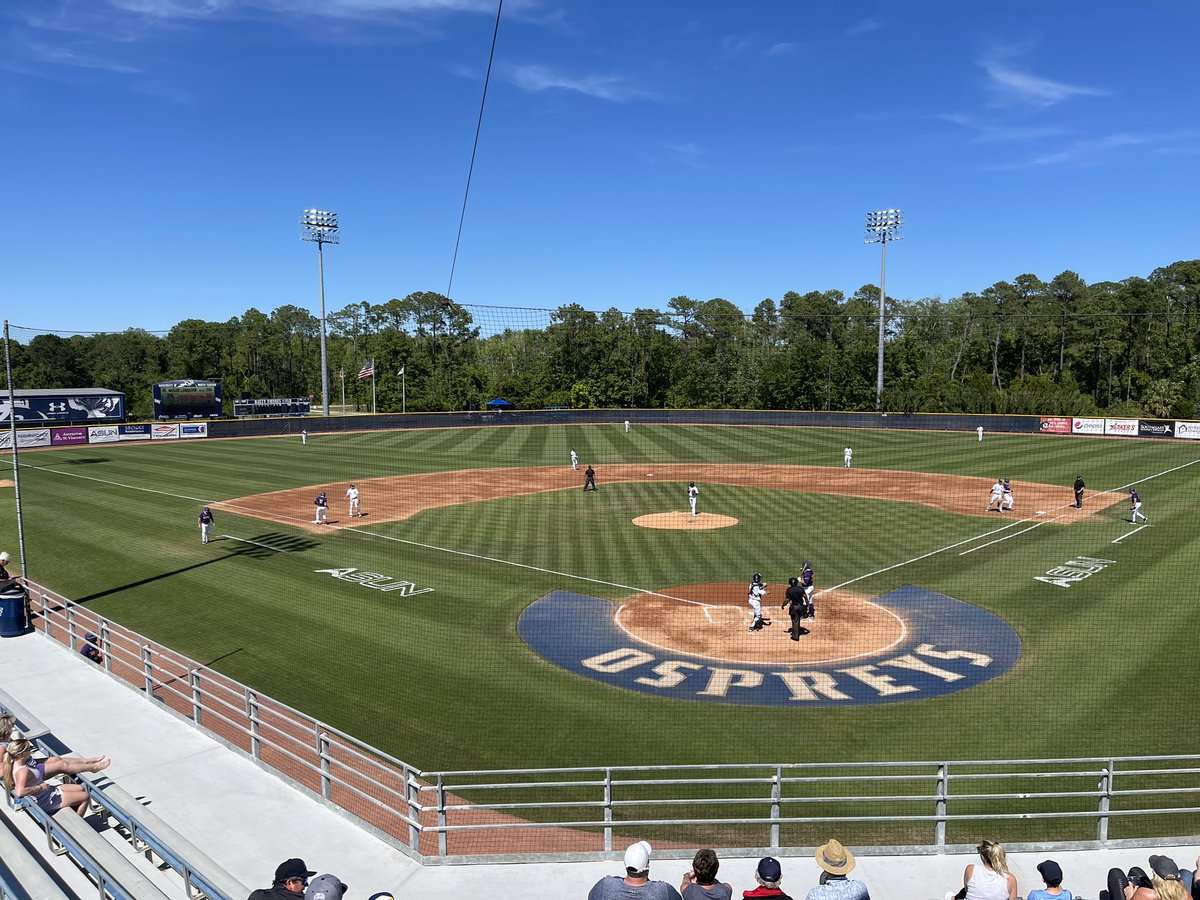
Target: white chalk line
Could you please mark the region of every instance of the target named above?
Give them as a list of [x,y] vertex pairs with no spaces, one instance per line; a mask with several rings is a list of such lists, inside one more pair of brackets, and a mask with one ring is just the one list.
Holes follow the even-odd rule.
[[1140,531],[1149,526],[1149,522],[1127,532],[1110,543],[1116,544],[1119,543],[1128,537]]
[[1037,522],[1029,528],[977,546],[959,553],[958,555],[962,556],[1027,533],[1045,524],[1064,518],[1066,516],[1057,516],[1056,518],[1043,520]]

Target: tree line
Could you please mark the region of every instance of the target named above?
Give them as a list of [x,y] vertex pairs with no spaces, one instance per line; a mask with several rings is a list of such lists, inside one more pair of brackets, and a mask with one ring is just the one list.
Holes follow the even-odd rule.
[[[837,290],[794,292],[760,302],[749,315],[724,299],[671,298],[664,309],[592,312],[572,303],[551,311],[469,306],[428,291],[380,303],[356,302],[326,317],[331,404],[370,410],[372,382],[356,377],[367,361],[374,362],[378,411],[463,410],[501,396],[520,408],[731,408],[863,410],[875,409],[879,289],[867,284],[849,296]],[[1065,271],[1047,282],[1029,273],[950,299],[887,299],[884,410],[1077,415],[1091,413],[1196,418],[1200,399],[1200,260],[1174,262],[1145,276],[1087,285],[1075,272]],[[19,388],[106,388],[125,392],[129,417],[149,417],[153,383],[177,379],[220,379],[228,413],[235,397],[311,397],[319,410],[321,385],[318,317],[289,304],[267,314],[255,309],[221,323],[187,318],[162,335],[142,330],[67,336],[44,332],[11,344],[14,385]]]

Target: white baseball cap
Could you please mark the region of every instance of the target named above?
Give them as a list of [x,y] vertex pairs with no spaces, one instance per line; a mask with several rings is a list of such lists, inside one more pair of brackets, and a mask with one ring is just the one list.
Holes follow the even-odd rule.
[[631,845],[626,851],[624,857],[624,862],[626,869],[636,872],[648,871],[652,847],[647,841],[642,840]]

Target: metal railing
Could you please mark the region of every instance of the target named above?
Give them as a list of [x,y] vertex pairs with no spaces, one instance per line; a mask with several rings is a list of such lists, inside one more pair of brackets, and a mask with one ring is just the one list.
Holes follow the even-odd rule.
[[646,837],[665,855],[688,855],[698,845],[787,855],[788,848],[812,848],[833,833],[866,852],[927,853],[974,844],[982,833],[1016,846],[1099,847],[1200,835],[1200,755],[1013,760],[631,766],[465,771],[423,771],[42,588],[29,585],[37,626],[47,635],[78,652],[84,633],[93,632],[107,672],[327,803],[355,816],[363,825],[423,863],[589,858],[612,853],[628,839]]

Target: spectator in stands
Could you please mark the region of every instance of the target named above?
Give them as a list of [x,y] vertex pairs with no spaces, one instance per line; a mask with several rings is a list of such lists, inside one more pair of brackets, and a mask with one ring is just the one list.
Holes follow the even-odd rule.
[[588,900],[629,900],[634,897],[640,900],[681,900],[680,895],[673,886],[661,881],[652,881],[648,878],[650,857],[652,852],[652,846],[646,841],[637,841],[627,849],[624,856],[625,874],[624,878],[617,876],[606,876],[600,879],[589,892]]
[[[13,806],[13,798],[31,797],[41,809],[52,815],[62,808],[69,808],[81,816],[87,813],[90,800],[86,790],[78,784],[66,783],[56,786],[45,782],[46,775],[99,771],[107,767],[110,761],[104,757],[91,760],[52,757],[44,762],[32,760],[33,743],[22,738],[11,740],[6,746],[3,757],[3,778],[10,807]],[[55,771],[51,771],[51,760],[56,760]]]
[[99,640],[98,636],[88,631],[84,636],[84,643],[79,652],[85,658],[97,664],[103,664],[104,658],[103,654],[99,648]]
[[1186,894],[1195,900],[1200,900],[1200,882],[1198,882],[1197,875],[1200,871],[1200,856],[1196,861],[1196,868],[1192,870],[1181,870],[1181,877]]
[[6,551],[0,551],[0,582],[6,581],[12,578],[11,574],[8,572],[7,567],[11,559],[10,554]]
[[[75,775],[84,772],[96,772],[108,767],[110,761],[105,757],[84,758],[51,756],[36,765],[44,768],[44,777],[52,777],[63,774]],[[23,737],[19,731],[15,729],[13,716],[9,714],[0,715],[0,753],[4,752],[10,740],[14,741]]]
[[850,879],[846,876],[857,865],[854,856],[838,840],[830,840],[816,850],[815,857],[817,864],[822,870],[818,886],[809,891],[805,900],[870,900],[867,887],[860,881]]
[[963,881],[964,887],[954,896],[960,900],[1017,900],[1017,883],[1015,877],[1008,870],[1005,850],[999,843],[984,839],[977,849],[979,853],[982,865],[972,863],[965,867]]
[[1036,889],[1029,892],[1026,900],[1073,900],[1072,892],[1061,887],[1063,879],[1062,869],[1056,861],[1046,860],[1036,866],[1045,884],[1045,889]]
[[12,737],[15,727],[15,719],[11,714],[5,713],[0,715],[0,753],[2,753],[6,747],[8,742]]
[[779,887],[782,878],[781,865],[775,858],[765,857],[759,861],[755,874],[758,887],[743,892],[743,898],[773,898],[773,900],[792,900]]
[[716,853],[710,849],[699,849],[694,857],[692,869],[684,877],[680,890],[683,900],[731,900],[733,887],[729,884],[716,882],[716,877],[719,867],[719,863]]
[[341,900],[349,888],[335,876],[330,874],[323,874],[313,879],[308,885],[305,892],[305,900]]
[[296,895],[303,895],[308,885],[308,879],[317,873],[308,869],[303,859],[291,858],[281,863],[275,871],[273,882],[270,888],[254,890],[249,896],[248,900],[297,900]]
[[1174,860],[1160,855],[1152,855],[1149,859],[1152,876],[1148,876],[1140,867],[1132,867],[1127,874],[1116,868],[1110,870],[1108,874],[1108,890],[1101,892],[1101,898],[1106,894],[1113,900],[1184,900],[1187,896],[1183,876]]

